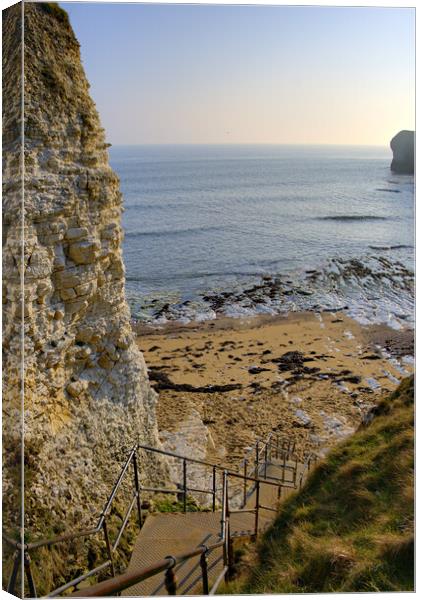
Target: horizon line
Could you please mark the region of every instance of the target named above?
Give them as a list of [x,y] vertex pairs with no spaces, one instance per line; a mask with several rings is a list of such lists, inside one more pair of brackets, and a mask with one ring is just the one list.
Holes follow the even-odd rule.
[[376,143],[378,144],[338,143],[323,143],[277,142],[146,142],[116,143],[108,142],[111,147],[120,146],[200,146],[278,146],[326,146],[335,147],[339,146],[348,147],[365,147],[390,148],[390,142],[385,144]]

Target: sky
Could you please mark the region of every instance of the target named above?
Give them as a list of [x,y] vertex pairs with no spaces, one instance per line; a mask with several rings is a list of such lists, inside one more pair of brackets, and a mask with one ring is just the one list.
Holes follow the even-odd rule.
[[192,5],[77,3],[59,2],[69,13],[71,24],[80,43],[82,60],[108,141],[113,144],[216,143],[327,144],[388,145],[391,137],[401,129],[415,129],[415,10],[406,8]]

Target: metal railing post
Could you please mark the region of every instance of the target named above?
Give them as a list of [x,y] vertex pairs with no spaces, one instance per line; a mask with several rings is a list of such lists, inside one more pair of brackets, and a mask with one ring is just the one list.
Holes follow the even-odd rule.
[[256,485],[256,491],[255,512],[255,536],[257,537],[258,532],[259,514],[259,507],[260,497],[259,499],[260,493],[260,481],[258,481]]
[[247,478],[248,463],[247,459],[244,459],[244,469],[243,473],[244,477],[243,486],[243,506],[245,506],[247,501],[247,481],[246,476]]
[[225,504],[226,518],[226,550],[227,570],[225,579],[227,581],[232,577],[234,560],[233,550],[233,546],[230,531],[230,521],[229,498],[228,483],[230,474],[226,473],[226,500]]
[[28,582],[29,594],[31,598],[36,598],[37,596],[35,584],[33,578],[30,564],[31,560],[29,555],[26,551],[24,554],[24,566],[27,582]]
[[255,478],[258,479],[259,473],[259,441],[257,441],[256,444],[255,466]]
[[[226,481],[227,475],[225,469],[223,473],[222,494],[222,499],[221,522],[221,538],[225,540],[226,528]],[[226,563],[224,559],[224,561],[224,566]]]
[[216,508],[216,468],[214,465],[213,469],[212,478],[212,511],[215,512]]
[[286,464],[286,450],[284,450],[283,455],[282,473],[282,481],[285,482]]
[[265,479],[267,475],[267,471],[268,453],[268,446],[267,443],[265,447],[264,460],[264,477]]
[[115,570],[113,556],[112,550],[109,538],[107,526],[105,517],[103,523],[103,531],[107,549],[108,557],[109,555],[111,572],[112,577],[115,577]]
[[141,528],[142,524],[142,513],[140,497],[140,490],[138,472],[137,461],[137,457],[136,453],[134,453],[133,458],[134,480],[135,486],[135,490],[137,497],[137,505],[139,524],[139,528]]
[[[228,471],[224,470],[223,475],[223,482],[222,487],[223,495],[222,499],[221,522],[221,537],[224,543],[222,548],[223,558],[223,563],[224,567],[228,567],[228,548],[227,541],[228,533],[226,508],[227,496],[227,472]],[[225,579],[227,579],[227,575],[225,573]]]
[[233,543],[232,538],[230,532],[230,527],[228,523],[228,549],[227,547],[228,553],[228,563],[227,578],[228,580],[232,578],[234,569],[234,558]]
[[200,565],[202,573],[203,595],[209,595],[209,591],[208,568],[208,559],[207,554],[208,556],[207,546],[204,545],[204,550],[200,558]]
[[296,486],[297,475],[298,465],[298,459],[297,457],[295,461],[294,474],[294,486]]
[[183,489],[184,493],[183,504],[183,512],[186,513],[187,511],[187,463],[186,459],[183,459]]
[[14,560],[13,567],[7,588],[7,592],[15,595],[15,589],[17,577],[19,571],[19,567],[21,562],[22,554],[20,550],[16,550],[14,554]]
[[177,589],[177,582],[174,570],[174,567],[176,563],[175,557],[171,556],[167,556],[166,559],[172,559],[172,564],[168,568],[165,573],[165,587],[167,591],[168,595],[176,595]]

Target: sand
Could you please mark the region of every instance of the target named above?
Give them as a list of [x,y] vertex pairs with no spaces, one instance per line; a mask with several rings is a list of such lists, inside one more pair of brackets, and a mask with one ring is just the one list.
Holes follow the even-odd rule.
[[[298,313],[285,317],[258,317],[246,319],[224,319],[181,326],[173,323],[161,328],[137,326],[138,342],[159,392],[158,423],[161,438],[165,447],[178,451],[181,439],[184,453],[189,452],[234,465],[243,457],[244,450],[254,443],[258,435],[264,437],[272,430],[297,440],[300,448],[311,448],[323,455],[329,447],[358,428],[364,413],[386,392],[395,389],[399,380],[414,370],[411,358],[402,358],[413,353],[413,330],[397,332],[384,326],[364,327],[341,313]],[[230,391],[203,391],[205,386],[234,386]]]

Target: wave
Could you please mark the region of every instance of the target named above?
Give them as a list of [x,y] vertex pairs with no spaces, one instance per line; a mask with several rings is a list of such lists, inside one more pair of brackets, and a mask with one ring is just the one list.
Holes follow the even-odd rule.
[[333,215],[331,216],[318,217],[318,220],[329,221],[364,221],[385,220],[389,217],[370,215]]
[[[223,278],[230,277],[247,277],[251,278],[256,277],[262,277],[262,272],[242,271],[236,270],[238,271],[198,271],[193,273],[191,272],[182,272],[176,273],[171,276],[166,276],[166,281],[175,281],[200,279],[210,277],[219,277]],[[158,278],[150,277],[145,277],[127,276],[125,281],[142,282],[155,282]]]
[[369,245],[368,247],[371,249],[384,251],[402,249],[409,249],[414,247],[411,245],[400,244],[400,245],[383,246]]
[[184,235],[188,235],[194,233],[207,233],[215,231],[219,231],[223,228],[220,226],[210,226],[206,227],[191,227],[182,229],[166,230],[137,231],[127,232],[125,234],[125,238],[156,237],[170,237]]
[[[212,319],[219,315],[232,316],[252,316],[258,314],[283,314],[300,311],[343,311],[364,325],[375,323],[385,323],[397,329],[413,325],[414,309],[414,272],[400,262],[381,255],[366,254],[355,258],[332,257],[317,268],[272,275],[244,273],[194,273],[174,276],[174,282],[186,277],[221,276],[225,279],[225,285],[195,293],[189,299],[178,297],[175,301],[165,295],[153,303],[151,311],[145,302],[138,316],[151,322],[178,321],[187,322],[205,318]],[[142,303],[142,297],[132,289],[130,293],[139,307]],[[230,275],[241,275],[245,280],[234,282],[228,280]]]
[[[124,204],[124,211],[143,211],[147,209],[154,210],[165,210],[175,208],[177,209],[192,206],[187,202],[180,201],[174,202],[170,202],[167,200],[157,201],[157,202],[148,204],[144,203],[128,204]],[[159,202],[162,202],[161,205]]]

